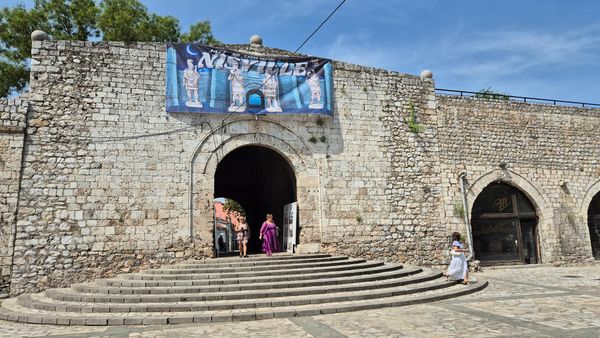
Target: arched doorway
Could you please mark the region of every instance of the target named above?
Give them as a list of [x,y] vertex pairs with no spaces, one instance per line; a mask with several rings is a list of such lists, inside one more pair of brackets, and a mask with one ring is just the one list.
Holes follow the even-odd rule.
[[[253,145],[237,148],[224,157],[217,166],[214,179],[214,196],[230,198],[238,202],[245,210],[251,233],[249,248],[249,253],[259,253],[261,249],[261,242],[258,237],[260,227],[267,213],[273,214],[275,223],[283,230],[283,210],[285,205],[296,201],[296,179],[293,169],[286,159],[276,151],[266,147]],[[283,240],[283,231],[280,231],[278,236],[281,244]]]
[[591,244],[593,257],[597,260],[600,260],[600,192],[594,196],[591,202],[588,209],[588,224],[590,235]]
[[512,186],[501,182],[496,182],[487,186],[475,200],[472,211],[472,226],[473,244],[476,258],[483,262],[498,264],[525,263],[526,264],[537,263],[539,259],[539,251],[537,227],[538,219],[534,206],[524,193]]

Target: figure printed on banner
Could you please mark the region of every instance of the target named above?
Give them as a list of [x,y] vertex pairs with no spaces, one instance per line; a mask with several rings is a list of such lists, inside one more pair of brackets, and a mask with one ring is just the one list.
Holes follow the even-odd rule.
[[186,59],[187,67],[184,71],[183,75],[184,79],[184,86],[187,92],[187,99],[185,103],[186,107],[191,107],[202,108],[202,105],[199,101],[198,89],[200,77],[197,71],[197,66],[193,64],[193,59]]
[[257,56],[199,44],[179,43],[168,43],[167,52],[166,110],[170,113],[263,114],[318,114],[333,115],[333,70],[331,60],[312,57],[275,57]]

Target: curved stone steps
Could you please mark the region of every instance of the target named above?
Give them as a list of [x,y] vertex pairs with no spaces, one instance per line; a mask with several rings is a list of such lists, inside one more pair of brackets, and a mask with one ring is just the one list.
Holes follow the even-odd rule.
[[273,256],[269,257],[262,254],[252,254],[245,258],[241,258],[238,256],[226,257],[215,259],[210,258],[198,260],[191,259],[173,264],[165,265],[166,266],[175,266],[183,264],[206,265],[216,264],[219,265],[241,262],[253,262],[282,260],[297,261],[308,259],[317,259],[330,258],[334,257],[339,259],[342,258],[349,258],[346,256],[333,256],[330,254],[301,254],[279,253],[274,253]]
[[333,285],[310,287],[290,287],[286,289],[260,291],[258,290],[213,293],[215,292],[202,293],[154,295],[128,295],[84,293],[75,291],[70,289],[51,289],[46,291],[46,297],[61,301],[85,302],[94,303],[117,303],[140,304],[151,302],[176,303],[188,302],[249,299],[263,299],[281,297],[287,297],[307,295],[322,295],[327,293],[344,292],[351,292],[365,290],[371,290],[415,284],[439,279],[440,273],[435,272],[426,274],[425,273],[405,278],[400,278],[391,280],[357,283],[349,284],[341,286]]
[[248,266],[232,267],[204,268],[163,269],[148,269],[140,270],[140,273],[148,274],[163,275],[192,274],[217,273],[232,272],[247,272],[252,271],[257,272],[261,271],[278,270],[301,268],[313,268],[335,266],[339,266],[367,262],[363,259],[355,259],[351,260],[347,258],[333,261],[322,261],[305,263],[301,262],[294,262],[294,264],[253,265]]
[[186,261],[174,264],[166,265],[162,265],[159,269],[203,268],[225,268],[240,267],[259,266],[282,265],[314,263],[347,260],[350,258],[343,256],[320,255],[316,256],[310,255],[305,255],[298,257],[292,255],[286,256],[282,255],[280,256],[274,256],[270,258],[263,257],[261,258],[223,258],[216,262],[214,260],[194,261]]
[[313,280],[338,277],[347,277],[393,271],[403,269],[403,265],[391,265],[375,264],[371,265],[365,264],[360,269],[342,270],[323,272],[319,272],[297,273],[293,270],[288,272],[290,274],[282,275],[281,273],[274,275],[254,277],[232,278],[220,278],[200,279],[201,275],[197,275],[198,279],[190,280],[164,280],[152,281],[129,279],[112,278],[95,280],[95,284],[110,287],[133,287],[137,288],[144,287],[163,287],[186,286],[198,286],[217,285],[240,284],[268,283],[275,282],[289,282],[315,279]]
[[173,304],[167,303],[124,304],[102,303],[90,303],[59,301],[46,297],[43,293],[22,295],[18,297],[18,304],[29,308],[48,311],[87,313],[120,313],[143,312],[183,312],[229,310],[270,307],[282,307],[299,305],[316,304],[382,298],[436,290],[454,286],[457,282],[437,280],[400,287],[393,287],[378,289],[329,293],[315,297],[309,295],[277,297],[268,299],[252,299],[194,302],[190,302],[183,304],[177,303]]
[[[87,293],[118,294],[126,295],[131,294],[144,294],[159,295],[181,293],[187,294],[194,293],[235,292],[250,290],[265,290],[287,288],[291,284],[288,282],[271,282],[269,283],[235,284],[207,285],[195,286],[153,287],[111,287],[98,285],[94,283],[80,283],[72,285],[71,289],[78,292]],[[300,281],[293,284],[302,287],[306,287],[349,284],[361,282],[377,281],[385,279],[389,279],[403,277],[421,272],[420,268],[412,269],[401,269],[365,275]]]
[[321,314],[335,313],[419,304],[457,297],[478,291],[486,287],[488,282],[481,282],[470,286],[456,285],[447,288],[419,293],[382,298],[318,304],[299,305],[283,307],[270,307],[234,310],[187,312],[183,313],[170,312],[164,313],[121,313],[93,314],[81,313],[77,314],[59,313],[49,311],[32,309],[19,305],[15,298],[4,301],[0,310],[0,319],[29,323],[68,325],[134,325],[173,324],[199,322],[205,323],[212,322],[236,321],[301,316],[311,316]]
[[[125,274],[109,279],[98,279],[94,282],[75,284],[70,288],[52,289],[33,295],[22,295],[17,298],[3,301],[0,311],[0,318],[21,322],[72,325],[93,325],[156,324],[242,320],[308,315],[412,304],[449,298],[476,291],[484,287],[487,283],[465,286],[452,282],[445,281],[440,272],[379,262],[368,262],[362,259],[337,258],[326,255],[307,255],[295,257],[290,255],[278,255],[272,258],[258,257],[247,262],[242,259],[223,259],[200,263],[192,262],[192,268],[177,266],[157,270],[175,272],[171,274]],[[212,266],[206,269],[196,269],[201,265]],[[189,270],[206,272],[189,274]],[[206,273],[213,270],[223,271],[218,273]],[[158,279],[146,280],[147,275]]]
[[276,268],[259,271],[253,270],[238,272],[208,273],[196,273],[190,274],[186,273],[180,274],[168,274],[164,275],[160,274],[135,273],[119,274],[116,277],[122,279],[141,280],[191,280],[210,279],[233,278],[238,278],[258,276],[274,276],[291,273],[296,274],[305,274],[318,272],[337,271],[349,270],[380,266],[385,264],[382,262],[368,262],[362,259],[352,259],[345,262],[348,264],[311,268]]

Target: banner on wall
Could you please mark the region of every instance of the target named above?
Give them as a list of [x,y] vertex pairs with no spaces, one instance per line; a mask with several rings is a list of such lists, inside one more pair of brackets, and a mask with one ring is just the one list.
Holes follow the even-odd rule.
[[199,44],[171,43],[167,48],[166,110],[171,113],[178,112],[210,113],[269,114],[301,113],[332,114],[333,81],[331,60],[311,57],[279,57],[275,58],[255,56]]

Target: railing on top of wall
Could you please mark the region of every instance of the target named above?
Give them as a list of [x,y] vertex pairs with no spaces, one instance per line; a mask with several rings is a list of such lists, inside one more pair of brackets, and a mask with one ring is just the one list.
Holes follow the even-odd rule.
[[542,103],[555,105],[576,106],[591,108],[600,108],[600,104],[596,103],[590,103],[582,102],[540,98],[509,95],[499,93],[477,92],[436,88],[436,93],[450,95],[454,95],[462,97],[475,97],[485,99],[504,101],[512,101],[536,103]]

